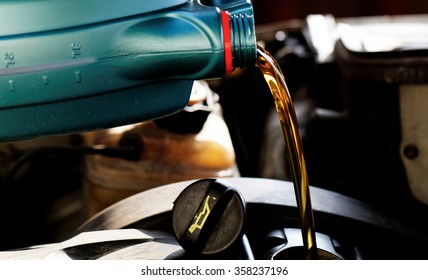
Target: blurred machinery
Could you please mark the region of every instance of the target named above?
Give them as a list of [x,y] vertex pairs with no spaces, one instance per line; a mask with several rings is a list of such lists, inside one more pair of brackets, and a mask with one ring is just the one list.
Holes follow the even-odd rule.
[[85,134],[85,141],[88,145],[119,146],[121,141],[135,141],[141,146],[141,154],[133,161],[125,159],[106,158],[101,155],[87,157],[85,164],[85,174],[84,179],[87,198],[88,217],[91,217],[108,206],[124,198],[145,190],[170,183],[193,179],[217,177],[218,178],[240,176],[235,161],[235,155],[228,129],[223,119],[217,95],[210,90],[206,82],[196,81],[194,86],[189,105],[181,112],[173,116],[134,125],[93,132]]

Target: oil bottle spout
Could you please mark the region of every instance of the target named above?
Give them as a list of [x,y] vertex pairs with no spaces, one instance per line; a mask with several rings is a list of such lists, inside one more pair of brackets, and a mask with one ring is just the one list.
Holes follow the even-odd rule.
[[257,50],[253,7],[250,0],[202,0],[201,3],[208,6],[215,6],[226,12],[230,23],[231,39],[231,44],[233,61],[232,63],[233,67],[239,67],[252,66],[256,64]]

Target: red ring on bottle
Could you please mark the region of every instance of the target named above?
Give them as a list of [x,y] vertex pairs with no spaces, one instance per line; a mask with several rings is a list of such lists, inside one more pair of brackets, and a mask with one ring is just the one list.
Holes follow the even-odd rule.
[[232,58],[233,60],[232,53],[231,30],[230,25],[230,20],[229,15],[227,11],[221,11],[221,16],[223,35],[223,40],[225,59],[225,67],[226,73],[230,73],[233,71]]

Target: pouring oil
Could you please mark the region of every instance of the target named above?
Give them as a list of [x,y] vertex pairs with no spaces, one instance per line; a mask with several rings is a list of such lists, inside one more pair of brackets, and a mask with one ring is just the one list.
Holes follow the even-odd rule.
[[299,128],[295,111],[290,94],[287,87],[284,76],[279,66],[271,55],[265,50],[258,45],[257,52],[257,65],[261,70],[272,94],[278,114],[286,147],[288,152],[287,154],[291,168],[291,172],[294,185],[295,193],[300,216],[303,241],[304,247],[306,250],[306,255],[308,259],[317,259],[317,250],[314,226],[313,214],[310,196],[308,178],[303,150]]

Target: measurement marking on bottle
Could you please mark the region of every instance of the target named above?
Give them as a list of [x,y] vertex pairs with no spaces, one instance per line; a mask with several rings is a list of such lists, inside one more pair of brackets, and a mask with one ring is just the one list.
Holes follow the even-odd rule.
[[14,80],[9,80],[8,82],[9,86],[9,90],[10,92],[14,92],[15,90],[15,84]]
[[49,83],[49,76],[45,75],[42,76],[43,82],[44,85],[48,85]]
[[75,79],[76,83],[81,83],[82,79],[81,77],[81,73],[80,71],[76,71],[75,74]]
[[15,64],[15,57],[14,53],[10,51],[6,51],[4,57],[5,67],[7,68],[11,65]]
[[71,51],[72,57],[74,59],[75,59],[77,55],[81,55],[81,44],[78,42],[73,42],[71,45],[72,53]]

